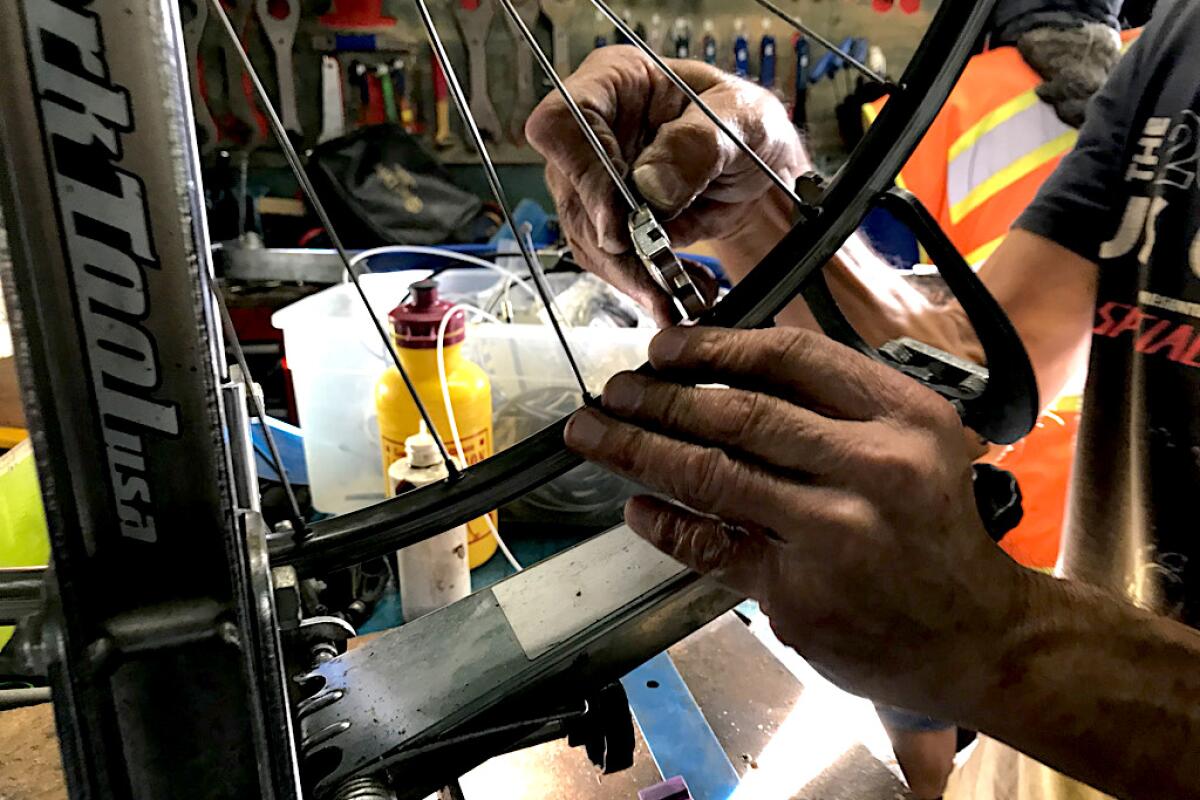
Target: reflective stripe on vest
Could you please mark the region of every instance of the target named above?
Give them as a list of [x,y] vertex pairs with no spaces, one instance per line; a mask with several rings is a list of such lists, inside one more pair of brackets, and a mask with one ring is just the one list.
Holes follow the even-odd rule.
[[947,195],[951,222],[955,224],[1015,182],[1048,163],[1057,160],[1072,148],[1077,140],[1077,131],[1059,120],[1052,107],[1042,101],[1030,90],[997,107],[960,136],[950,147],[947,181]]

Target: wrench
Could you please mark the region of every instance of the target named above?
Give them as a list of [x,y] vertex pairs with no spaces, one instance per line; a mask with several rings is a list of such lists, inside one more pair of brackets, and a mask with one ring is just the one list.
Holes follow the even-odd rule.
[[323,142],[345,135],[345,107],[342,76],[339,63],[335,56],[322,55],[322,127],[319,142]]
[[199,56],[199,45],[207,23],[208,7],[206,0],[181,0],[180,7],[183,18],[183,34],[188,61],[194,120],[197,128],[198,142],[201,155],[207,155],[217,144],[219,137],[218,128],[206,101],[202,89],[202,73],[203,63]]
[[562,77],[566,77],[572,70],[572,62],[570,54],[570,43],[571,33],[570,24],[576,13],[578,0],[541,0],[541,10],[552,24],[553,36],[553,54],[555,71]]
[[[253,88],[243,68],[236,48],[222,36],[222,46],[229,110],[236,121],[242,125],[247,133],[243,148],[249,152],[260,146],[267,136],[266,122],[251,99]],[[253,10],[254,0],[220,0],[229,13],[230,21],[239,39],[244,41],[246,28]]]
[[454,11],[467,52],[470,76],[470,87],[469,110],[482,134],[493,142],[500,142],[503,137],[503,129],[488,93],[487,60],[486,42],[495,12],[494,0],[460,0]]
[[[280,115],[285,128],[289,133],[301,138],[303,134],[297,107],[293,50],[300,17],[300,0],[255,0],[257,14],[274,51],[279,95]],[[282,17],[272,13],[272,7],[286,12]]]
[[[516,94],[509,129],[510,139],[519,146],[523,146],[525,142],[524,129],[526,121],[536,106],[538,101],[533,74],[533,53],[510,18],[505,15],[516,49]],[[519,17],[531,31],[536,27],[540,13],[539,0],[512,0],[512,4]]]

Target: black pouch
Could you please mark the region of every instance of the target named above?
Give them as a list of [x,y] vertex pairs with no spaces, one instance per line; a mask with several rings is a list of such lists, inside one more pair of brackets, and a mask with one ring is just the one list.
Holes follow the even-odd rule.
[[478,197],[455,184],[448,172],[420,142],[393,123],[362,128],[319,145],[310,156],[307,169],[346,246],[357,249],[392,244],[430,245],[473,242],[487,237],[493,224],[483,213],[483,205]]

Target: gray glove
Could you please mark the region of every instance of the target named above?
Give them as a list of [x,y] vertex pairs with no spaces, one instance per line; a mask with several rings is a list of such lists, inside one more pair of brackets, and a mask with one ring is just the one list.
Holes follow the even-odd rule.
[[1086,105],[1094,93],[1102,86],[1121,55],[1119,34],[1109,26],[1093,22],[1086,22],[1074,27],[1038,27],[1022,33],[1017,40],[1017,47],[1024,60],[1042,77],[1043,82],[1037,89],[1038,96],[1054,108],[1058,116],[1065,124],[1078,128],[1084,120]]

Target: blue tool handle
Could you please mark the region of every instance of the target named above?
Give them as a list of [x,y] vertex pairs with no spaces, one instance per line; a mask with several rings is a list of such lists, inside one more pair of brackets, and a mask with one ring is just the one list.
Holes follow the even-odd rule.
[[749,76],[749,47],[748,42],[745,36],[739,34],[734,41],[734,72],[739,77],[745,78]]
[[768,35],[763,35],[760,46],[760,84],[765,88],[774,88],[776,81],[776,42],[775,37]]
[[829,76],[831,76],[838,70],[834,63],[841,60],[832,52],[827,52],[814,65],[809,76],[809,84],[815,84]]
[[690,36],[685,34],[674,37],[674,52],[676,58],[685,59],[690,57]]
[[794,48],[796,60],[795,87],[795,95],[793,99],[792,120],[795,125],[802,127],[807,124],[807,88],[809,81],[809,64],[810,60],[808,39],[801,34],[796,37]]

